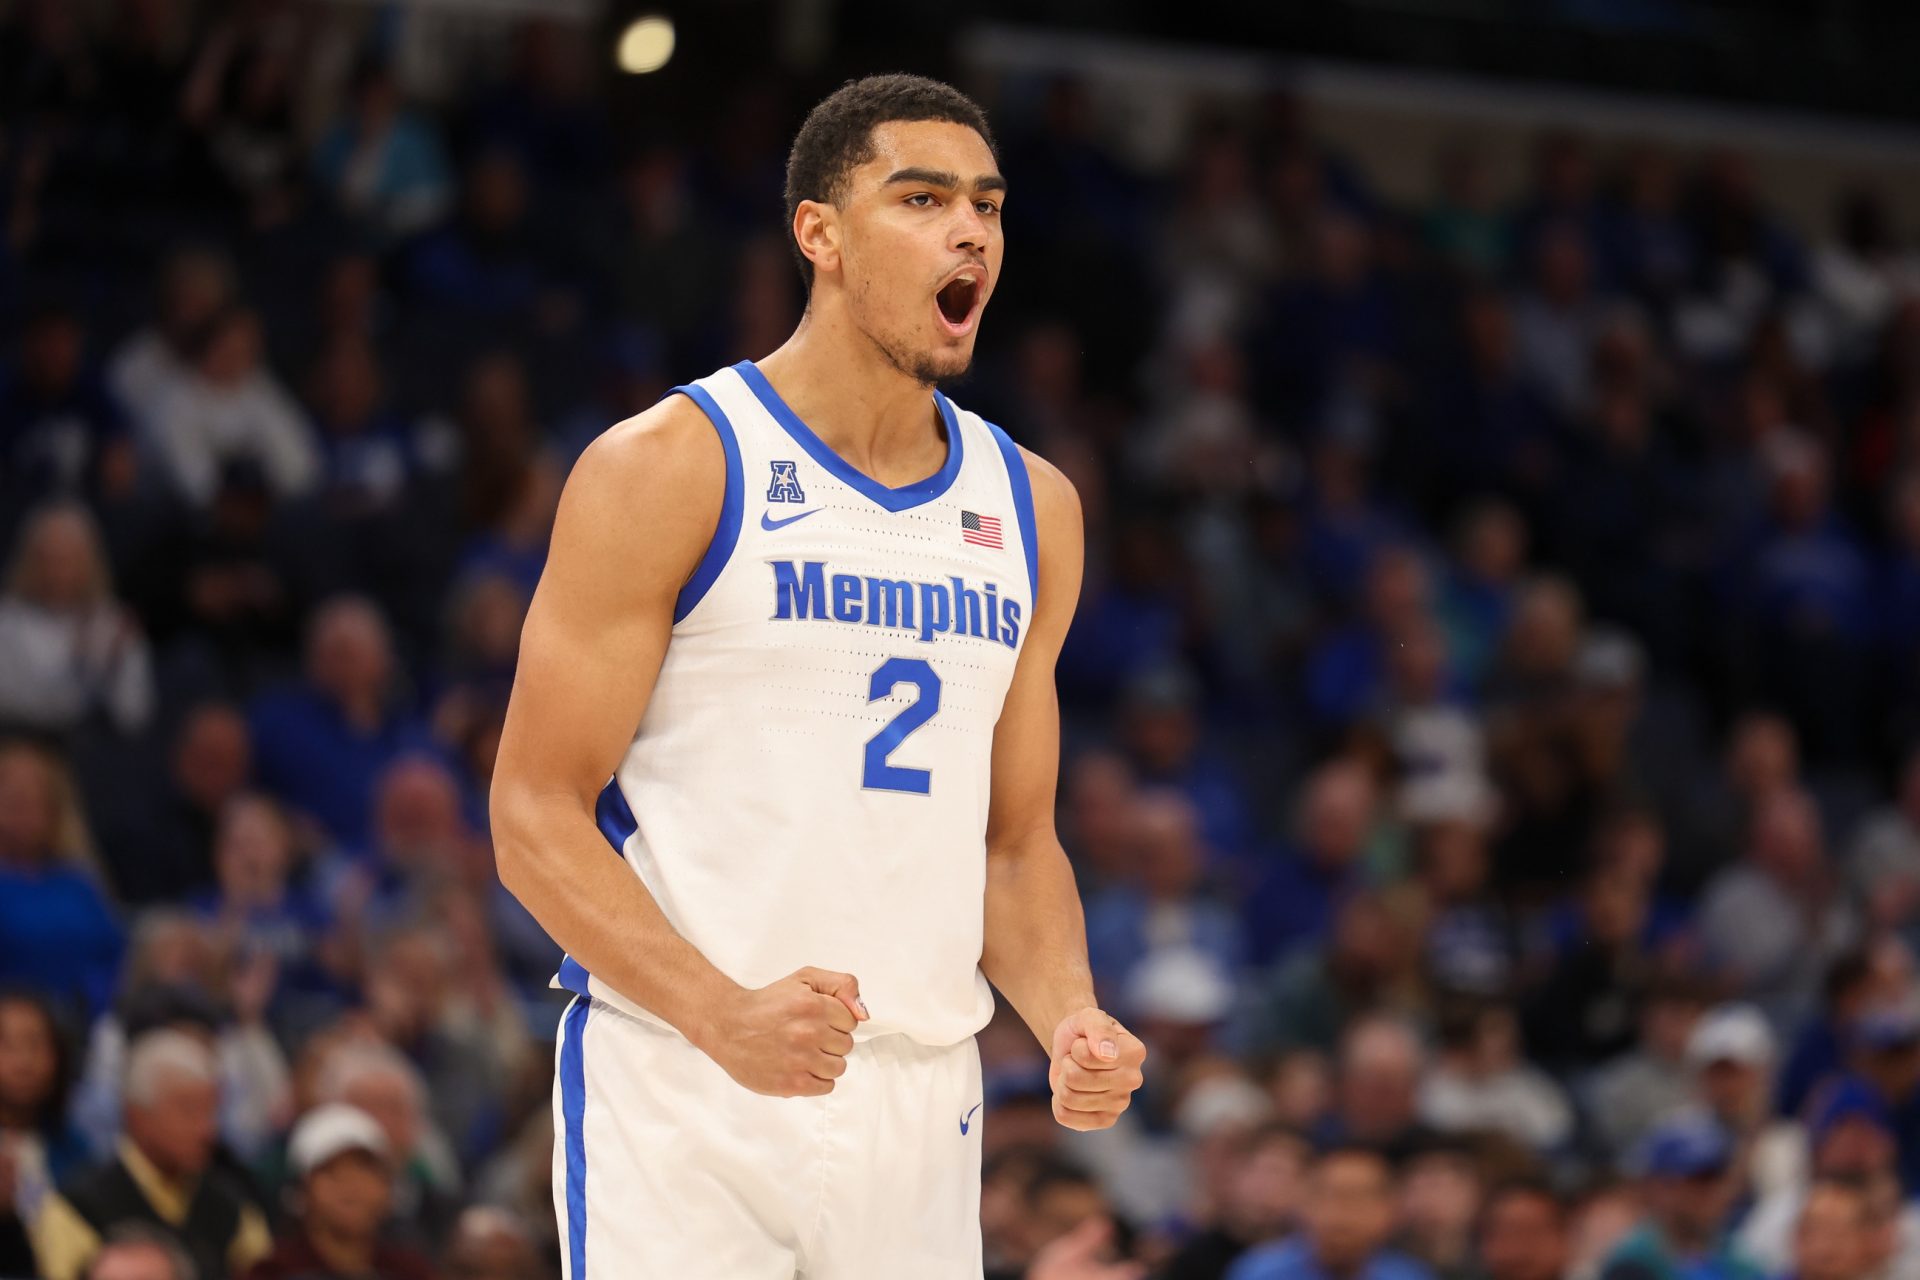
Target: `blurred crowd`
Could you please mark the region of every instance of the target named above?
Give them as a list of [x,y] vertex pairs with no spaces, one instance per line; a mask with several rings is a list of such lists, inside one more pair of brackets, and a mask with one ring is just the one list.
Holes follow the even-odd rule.
[[[1077,1136],[1052,1123],[1040,1047],[1005,1010],[980,1037],[988,1082],[983,1226],[992,1276],[1033,1280],[1465,1280],[1897,1280],[1920,1263],[1920,251],[1869,185],[1842,194],[1827,227],[1788,226],[1740,153],[1542,135],[1521,189],[1495,190],[1470,138],[1439,153],[1424,202],[1388,201],[1287,93],[1199,107],[1177,172],[1134,170],[1084,85],[1016,78],[976,85],[1002,138],[1010,251],[973,374],[953,393],[1072,476],[1088,513],[1088,580],[1060,672],[1065,738],[1058,824],[1079,876],[1100,998],[1151,1046],[1146,1088],[1115,1130]],[[380,1276],[531,1280],[558,1275],[550,1181],[554,945],[493,877],[485,799],[519,634],[562,480],[584,443],[680,382],[780,344],[803,304],[778,217],[785,143],[820,86],[755,74],[676,119],[613,119],[597,53],[570,27],[533,21],[430,104],[395,70],[390,13],[259,0],[195,12],[180,0],[0,3],[0,1255],[0,1274],[115,1280]]]

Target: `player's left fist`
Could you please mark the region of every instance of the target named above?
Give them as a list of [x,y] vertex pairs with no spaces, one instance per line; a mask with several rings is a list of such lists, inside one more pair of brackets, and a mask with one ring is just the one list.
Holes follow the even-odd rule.
[[1084,1008],[1063,1019],[1052,1035],[1050,1077],[1053,1116],[1060,1124],[1075,1130],[1097,1130],[1112,1127],[1143,1081],[1142,1066],[1146,1056],[1146,1046],[1110,1016],[1097,1008]]

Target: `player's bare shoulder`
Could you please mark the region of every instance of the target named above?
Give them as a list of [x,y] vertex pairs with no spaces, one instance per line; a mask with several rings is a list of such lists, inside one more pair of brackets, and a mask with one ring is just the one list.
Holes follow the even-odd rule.
[[1026,468],[1032,497],[1038,546],[1039,588],[1036,602],[1034,634],[1044,637],[1056,654],[1077,605],[1084,566],[1084,516],[1077,489],[1064,472],[1042,456],[1022,446],[1018,452]]
[[677,591],[694,570],[714,534],[725,494],[726,463],[723,445],[703,410],[685,395],[672,395],[641,413],[609,427],[588,445],[568,475],[556,519],[547,576],[558,576],[563,584],[577,573],[587,576],[601,591],[613,586],[610,580],[630,573],[635,588]]
[[1083,519],[1080,499],[1076,488],[1063,471],[1042,456],[1023,446],[1017,446],[1027,471],[1035,508],[1036,523],[1040,526],[1043,546],[1046,540],[1046,527],[1051,523],[1069,522],[1077,531],[1081,526]]

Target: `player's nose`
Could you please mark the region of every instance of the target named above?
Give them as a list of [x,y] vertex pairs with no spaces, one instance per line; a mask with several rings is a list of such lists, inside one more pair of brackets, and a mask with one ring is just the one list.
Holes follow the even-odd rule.
[[965,205],[957,216],[949,238],[949,245],[952,250],[984,254],[990,238],[990,230],[984,218],[970,205]]

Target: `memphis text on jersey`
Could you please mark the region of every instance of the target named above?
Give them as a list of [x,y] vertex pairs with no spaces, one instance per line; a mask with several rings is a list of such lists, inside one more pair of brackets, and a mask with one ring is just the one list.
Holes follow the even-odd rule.
[[1014,648],[1018,644],[1021,609],[1018,600],[1000,597],[997,583],[983,583],[979,591],[969,587],[957,575],[944,582],[897,580],[828,572],[824,561],[769,561],[773,574],[775,603],[774,620],[815,620],[859,624],[915,632],[920,641],[929,642],[941,634],[985,638]]

